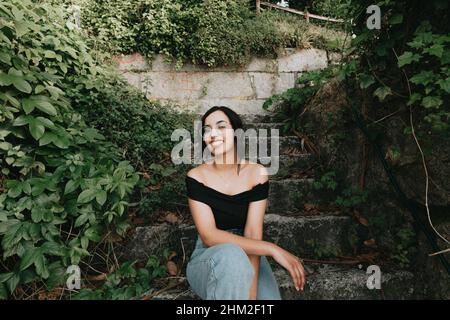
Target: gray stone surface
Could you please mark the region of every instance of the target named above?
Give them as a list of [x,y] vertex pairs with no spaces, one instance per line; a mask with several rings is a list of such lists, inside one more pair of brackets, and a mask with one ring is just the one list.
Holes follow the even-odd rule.
[[257,114],[263,112],[262,107],[265,100],[274,94],[279,94],[290,88],[294,87],[296,76],[302,72],[310,70],[321,69],[327,66],[327,55],[324,50],[316,49],[296,49],[294,50],[284,50],[279,58],[274,59],[258,58],[254,57],[248,65],[241,67],[227,67],[209,68],[205,66],[199,66],[188,63],[177,69],[173,61],[162,55],[156,55],[150,64],[140,54],[134,54],[127,56],[119,56],[115,58],[119,69],[124,75],[128,82],[144,92],[149,99],[154,99],[182,106],[187,111],[202,112],[214,105],[225,105],[242,114]]
[[300,72],[304,71],[308,71],[325,68],[327,65],[327,56],[326,51],[318,49],[303,49],[295,52],[296,53],[286,55],[278,59],[278,72],[291,72],[298,71]]
[[[266,214],[264,226],[264,238],[268,241],[273,242],[288,250],[300,256],[309,255],[314,255],[316,250],[323,250],[323,248],[332,246],[336,248],[336,253],[348,253],[348,248],[346,236],[347,231],[351,219],[347,217],[328,216],[312,217],[288,217],[275,214]],[[179,225],[163,224],[154,226],[138,227],[134,235],[127,245],[123,253],[130,259],[138,259],[142,261],[146,261],[150,255],[158,255],[166,248],[172,249],[188,258],[191,254],[194,248],[197,237],[196,225],[184,224]]]
[[[273,268],[275,276],[279,285],[281,295],[283,300],[393,300],[422,299],[423,295],[415,290],[415,286],[416,282],[414,276],[411,272],[398,270],[385,272],[381,269],[381,290],[375,289],[368,289],[366,284],[368,277],[364,268],[360,269],[353,267],[347,268],[328,265],[315,265],[313,269],[311,265],[306,265],[307,269],[314,270],[313,272],[308,274],[306,278],[306,284],[303,291],[296,291],[291,278],[288,272],[280,266]],[[157,295],[153,298],[160,300],[197,300],[201,299],[189,288],[187,281],[183,281],[185,282],[177,289]]]

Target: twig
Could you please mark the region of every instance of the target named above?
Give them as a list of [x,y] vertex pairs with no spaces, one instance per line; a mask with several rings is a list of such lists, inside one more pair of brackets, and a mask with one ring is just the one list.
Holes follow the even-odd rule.
[[[415,129],[414,129],[412,113],[411,103],[409,107],[410,113],[410,119],[411,131],[414,139],[421,155],[422,162],[425,174],[426,179],[425,190],[425,205],[427,213],[428,220],[430,225],[433,230],[442,240],[448,244],[450,244],[450,242],[437,231],[432,222],[428,202],[428,198],[429,178],[427,166],[425,160],[424,154],[422,150],[421,146],[415,134]],[[409,80],[404,69],[401,69],[405,77],[407,84],[409,95],[411,98],[412,93]],[[430,255],[438,255],[449,250],[443,250]],[[394,54],[398,61],[398,56],[394,48],[392,48]]]
[[429,256],[434,256],[440,254],[447,253],[445,252],[450,252],[450,248],[449,248],[433,253],[429,254]]

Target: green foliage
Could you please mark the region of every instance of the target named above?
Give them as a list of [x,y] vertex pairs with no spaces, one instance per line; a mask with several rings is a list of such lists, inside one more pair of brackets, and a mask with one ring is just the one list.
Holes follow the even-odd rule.
[[65,93],[74,87],[89,90],[102,69],[96,65],[83,41],[70,23],[66,23],[61,12],[45,4],[37,6],[28,1],[11,0],[0,5],[0,39],[1,43],[0,64],[0,162],[2,169],[1,185],[3,192],[0,196],[0,233],[3,263],[0,278],[0,290],[3,298],[14,293],[17,287],[35,281],[43,282],[48,289],[64,282],[65,268],[71,264],[78,264],[89,256],[90,243],[99,242],[107,230],[114,230],[123,234],[127,227],[126,212],[129,197],[139,179],[132,166],[121,158],[116,146],[106,141],[98,131],[86,125],[79,113],[74,110],[74,101]]
[[337,184],[335,180],[336,174],[334,171],[329,171],[331,172],[327,172],[320,177],[320,179],[314,181],[312,186],[316,189],[325,189],[336,190]]
[[[448,17],[448,8],[449,4],[438,0],[433,0],[424,8],[417,3],[410,4],[406,1],[381,1],[379,5],[384,16],[380,30],[369,30],[366,26],[366,15],[359,14],[353,31],[358,35],[352,42],[350,52],[361,57],[350,62],[351,66],[342,70],[343,78],[347,77],[351,82],[355,77],[364,94],[371,95],[376,98],[371,104],[382,103],[383,107],[388,108],[392,105],[403,104],[414,109],[420,120],[417,126],[418,136],[429,132],[442,137],[447,137],[449,133],[449,125],[450,111],[449,107],[450,71],[450,41],[448,24],[443,23]],[[370,1],[352,1],[356,13],[363,13]],[[409,10],[404,10],[406,5]]]
[[93,289],[91,288],[84,288],[73,297],[76,300],[128,300],[139,297],[149,290],[152,280],[158,277],[166,276],[167,272],[165,267],[161,265],[159,260],[154,256],[150,256],[144,267],[136,267],[137,262],[136,260],[123,263],[118,270],[108,275],[106,281],[101,287]]
[[353,187],[349,187],[351,188],[347,188],[342,191],[341,195],[336,198],[335,203],[339,206],[346,208],[353,208],[359,205],[366,203],[368,199],[368,191],[359,189],[360,188]]
[[297,80],[297,86],[287,90],[281,94],[272,96],[264,102],[263,107],[265,110],[270,109],[274,114],[274,121],[283,122],[282,131],[287,132],[300,129],[300,117],[304,114],[305,108],[321,87],[325,83],[336,73],[336,69],[333,67],[329,67],[322,70],[317,70],[303,73]]
[[336,247],[337,246],[325,244],[320,243],[313,239],[311,239],[306,241],[308,248],[312,253],[314,258],[321,259],[333,258],[339,255],[339,252]]
[[396,234],[396,246],[394,251],[391,256],[394,261],[401,267],[407,268],[411,266],[412,258],[417,251],[416,235],[414,231],[410,228],[405,227],[398,230]]
[[163,53],[175,59],[178,67],[187,61],[212,67],[226,65],[242,65],[248,62],[252,55],[274,56],[277,50],[285,46],[302,47],[308,44],[307,27],[300,17],[294,17],[267,10],[258,17],[248,6],[248,1],[240,0],[223,1],[219,0],[194,1],[166,0],[161,1],[151,0],[122,1],[116,0],[105,0],[101,1],[87,0],[82,11],[83,27],[99,47],[114,53],[123,53],[140,52],[149,57],[159,53]]

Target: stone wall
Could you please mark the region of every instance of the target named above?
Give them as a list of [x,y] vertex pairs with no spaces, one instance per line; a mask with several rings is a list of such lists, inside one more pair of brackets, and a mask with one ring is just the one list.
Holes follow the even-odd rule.
[[164,55],[157,55],[152,61],[148,61],[139,54],[115,57],[119,69],[130,83],[144,92],[149,99],[155,99],[165,102],[173,102],[182,109],[197,112],[203,112],[213,105],[225,105],[242,114],[251,113],[260,113],[265,100],[274,94],[280,93],[295,86],[295,81],[302,72],[324,68],[330,63],[336,60],[336,56],[329,55],[326,51],[317,49],[284,49],[276,59],[253,58],[249,64],[243,67],[233,67],[211,68],[186,64],[177,70],[174,63],[170,61],[165,61]]

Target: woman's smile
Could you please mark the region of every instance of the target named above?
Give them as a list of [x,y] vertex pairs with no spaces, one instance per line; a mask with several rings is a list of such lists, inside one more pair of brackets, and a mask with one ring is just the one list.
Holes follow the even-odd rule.
[[211,142],[211,145],[214,147],[218,147],[222,145],[223,143],[223,141],[222,140],[219,140]]

